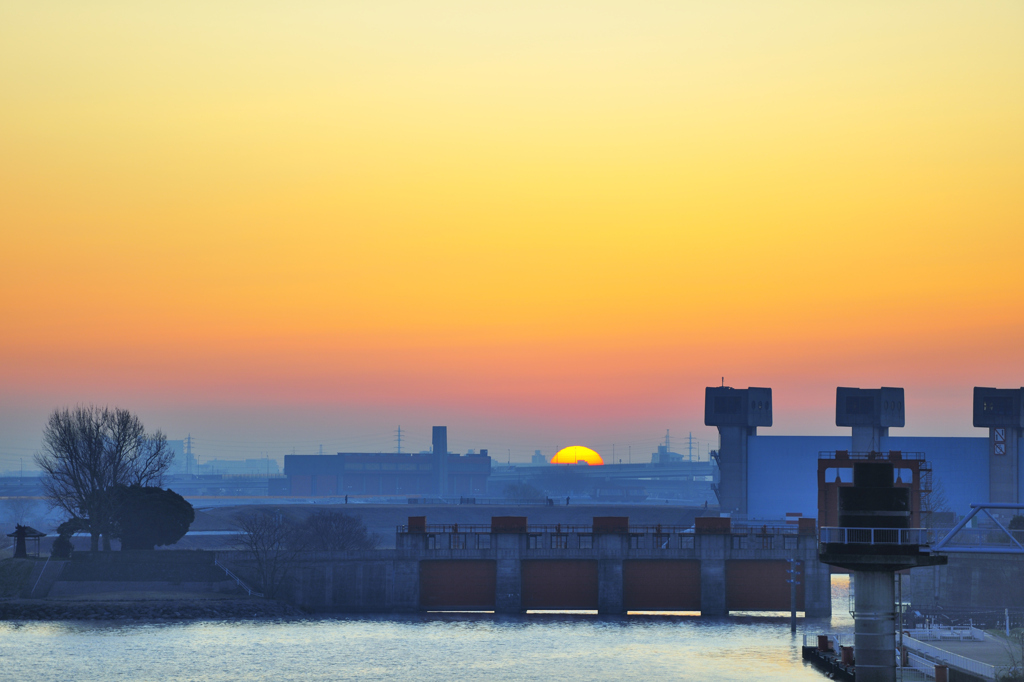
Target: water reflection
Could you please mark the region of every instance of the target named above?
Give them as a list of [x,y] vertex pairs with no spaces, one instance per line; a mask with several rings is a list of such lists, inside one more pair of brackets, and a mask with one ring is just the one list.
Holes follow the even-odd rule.
[[620,679],[729,680],[821,680],[821,675],[801,662],[802,634],[851,630],[848,608],[848,581],[834,580],[834,619],[801,621],[798,635],[790,635],[788,616],[749,616],[707,620],[687,614],[634,614],[621,617],[548,613],[513,616],[497,614],[443,613],[315,618],[297,621],[257,620],[129,623],[114,622],[0,623],[0,678],[88,682],[120,678],[136,680],[365,680],[406,679],[429,680],[595,680]]

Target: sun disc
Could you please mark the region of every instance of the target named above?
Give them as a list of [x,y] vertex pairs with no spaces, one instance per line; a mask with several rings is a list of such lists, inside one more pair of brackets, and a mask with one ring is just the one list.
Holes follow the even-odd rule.
[[600,454],[588,447],[577,445],[573,445],[562,449],[552,458],[551,464],[575,464],[581,461],[592,466],[605,464]]

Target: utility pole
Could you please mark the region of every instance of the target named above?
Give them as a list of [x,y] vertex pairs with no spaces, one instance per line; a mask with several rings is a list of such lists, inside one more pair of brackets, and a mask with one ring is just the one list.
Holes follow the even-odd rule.
[[791,609],[790,621],[791,629],[791,633],[796,633],[796,617],[797,589],[799,573],[798,567],[800,562],[794,559],[788,559],[789,567],[787,571],[789,575],[787,581],[790,585]]

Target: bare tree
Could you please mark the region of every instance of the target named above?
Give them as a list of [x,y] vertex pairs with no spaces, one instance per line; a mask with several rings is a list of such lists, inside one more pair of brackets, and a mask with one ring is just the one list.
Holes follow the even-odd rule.
[[27,525],[30,520],[37,505],[36,499],[29,497],[9,497],[4,500],[3,506],[5,510],[4,519],[14,525]]
[[354,550],[375,549],[381,540],[376,534],[370,533],[359,518],[337,511],[323,510],[311,514],[299,525],[291,539],[292,547],[299,550],[325,552]]
[[275,510],[258,509],[236,515],[234,521],[239,531],[238,542],[247,559],[252,562],[255,578],[265,596],[273,598],[278,595],[296,562],[298,550],[294,548],[292,540],[295,530],[295,525],[281,513]]
[[933,519],[932,514],[945,511],[948,511],[948,503],[946,494],[941,479],[934,478],[931,490],[922,494],[920,503],[922,520],[923,524],[927,526],[933,525]]
[[44,429],[42,453],[36,456],[36,463],[44,473],[41,483],[52,506],[62,510],[70,517],[80,518],[87,522],[91,536],[91,551],[98,551],[101,534],[105,550],[109,550],[111,522],[115,513],[113,496],[109,493],[118,485],[159,486],[173,456],[166,443],[166,437],[159,431],[147,435],[140,419],[127,410],[80,406],[73,409],[53,410]]

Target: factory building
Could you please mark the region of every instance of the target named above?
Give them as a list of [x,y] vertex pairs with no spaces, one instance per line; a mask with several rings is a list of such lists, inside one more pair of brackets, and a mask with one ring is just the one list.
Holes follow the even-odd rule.
[[287,489],[280,494],[298,496],[391,495],[425,495],[443,497],[484,495],[491,467],[491,461],[485,448],[477,454],[460,455],[447,452],[447,427],[435,426],[432,433],[432,451],[428,453],[410,454],[388,453],[338,453],[334,455],[285,455],[284,460],[284,472],[287,479]]
[[[922,457],[930,470],[930,487],[933,505],[963,515],[972,503],[991,502],[1017,503],[1024,500],[1024,481],[1020,478],[1019,443],[1024,426],[1023,389],[974,388],[974,426],[990,431],[980,437],[910,437],[890,435],[890,429],[905,426],[904,390],[900,388],[863,389],[838,387],[836,425],[850,428],[848,434],[817,436],[775,436],[756,433],[758,428],[772,425],[771,388],[710,387],[706,389],[705,424],[718,427],[721,439],[719,458],[721,477],[718,493],[722,511],[754,519],[776,519],[791,514],[820,518],[818,503],[818,462],[824,453],[900,452],[906,457]],[[839,476],[845,483],[850,471],[829,470],[829,476]]]

